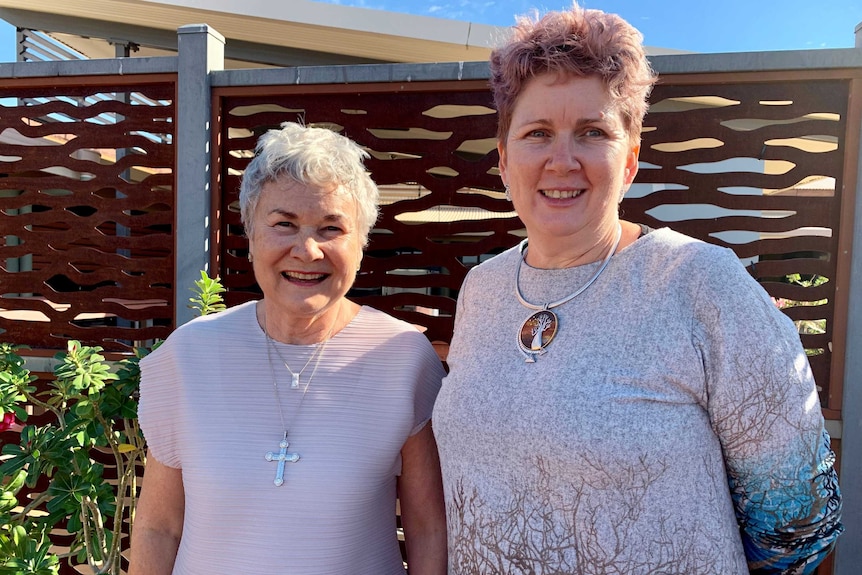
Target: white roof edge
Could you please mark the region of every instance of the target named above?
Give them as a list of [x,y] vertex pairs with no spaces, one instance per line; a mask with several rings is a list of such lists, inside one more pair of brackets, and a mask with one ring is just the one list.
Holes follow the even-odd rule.
[[507,28],[477,23],[426,16],[413,15],[374,9],[345,6],[305,0],[245,0],[241,2],[234,0],[138,0],[145,3],[187,8],[270,20],[291,22],[329,28],[337,28],[362,32],[484,48],[492,47],[504,35]]

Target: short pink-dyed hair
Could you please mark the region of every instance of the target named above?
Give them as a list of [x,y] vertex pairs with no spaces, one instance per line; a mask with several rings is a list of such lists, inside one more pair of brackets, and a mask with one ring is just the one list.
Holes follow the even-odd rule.
[[621,114],[626,131],[633,142],[639,142],[643,119],[648,107],[647,98],[657,78],[646,57],[641,33],[618,15],[591,9],[583,9],[575,3],[570,10],[549,12],[540,17],[536,14],[519,17],[508,42],[493,51],[490,57],[491,87],[498,114],[498,140],[505,145],[514,108],[521,91],[530,79],[547,72],[579,77],[600,76]]

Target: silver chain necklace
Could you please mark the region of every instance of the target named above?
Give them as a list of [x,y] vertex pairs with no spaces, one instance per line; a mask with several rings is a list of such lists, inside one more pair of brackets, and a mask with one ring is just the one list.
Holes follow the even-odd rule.
[[320,350],[320,344],[315,345],[305,364],[299,372],[294,372],[290,367],[288,363],[275,344],[272,338],[266,333],[267,342],[275,351],[279,359],[290,374],[291,376],[291,388],[297,389],[300,385],[300,379],[305,370]]
[[[300,459],[300,454],[295,452],[288,452],[288,429],[284,415],[279,391],[278,382],[273,364],[271,352],[273,348],[292,377],[292,386],[298,388],[298,376],[302,373],[316,355],[315,364],[311,374],[306,382],[297,406],[294,411],[292,421],[298,414],[306,394],[319,365],[325,347],[331,336],[334,326],[324,340],[318,344],[303,369],[297,374],[291,371],[284,360],[267,330],[264,317],[263,328],[266,339],[267,357],[272,377],[273,389],[283,431],[283,436],[279,444],[279,452],[269,451],[264,456],[266,461],[277,461],[276,475],[273,482],[275,486],[281,486],[284,482],[285,463],[297,463]],[[294,381],[297,385],[293,386]]]
[[558,328],[558,316],[550,310],[570,301],[583,292],[595,282],[608,265],[618,246],[622,235],[622,226],[618,223],[617,233],[613,244],[594,275],[574,292],[559,300],[539,305],[528,302],[522,295],[519,285],[519,281],[521,266],[526,256],[528,240],[523,240],[518,247],[520,255],[517,264],[514,286],[515,295],[521,304],[531,310],[537,310],[522,322],[517,334],[517,343],[519,351],[524,354],[526,363],[535,363],[538,356],[546,354],[546,349],[556,335]]

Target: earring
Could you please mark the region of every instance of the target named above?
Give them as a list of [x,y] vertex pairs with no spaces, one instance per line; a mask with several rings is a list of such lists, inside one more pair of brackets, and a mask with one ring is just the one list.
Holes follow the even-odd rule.
[[504,183],[505,196],[506,200],[511,202],[512,200],[510,189],[508,185]]
[[253,256],[252,252],[250,252],[247,254],[247,258],[250,263],[253,262]]
[[624,187],[621,191],[619,195],[618,204],[621,204],[624,199],[628,189]]

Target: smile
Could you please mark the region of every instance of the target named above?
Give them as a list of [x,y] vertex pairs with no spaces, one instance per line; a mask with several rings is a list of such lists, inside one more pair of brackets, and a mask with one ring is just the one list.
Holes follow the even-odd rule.
[[560,190],[556,189],[554,190],[541,190],[541,193],[546,197],[556,199],[566,199],[573,198],[577,197],[582,194],[585,190]]
[[328,274],[320,273],[287,272],[281,272],[281,276],[288,280],[301,281],[309,282],[310,281],[320,281],[326,278]]

